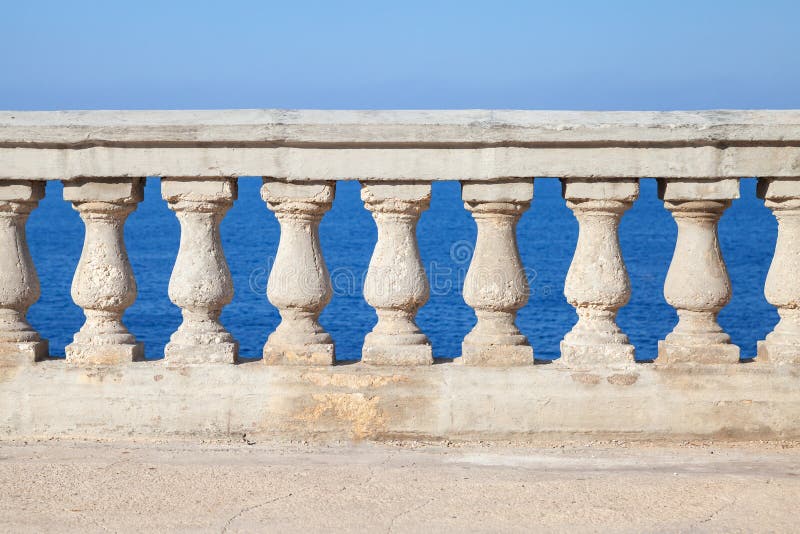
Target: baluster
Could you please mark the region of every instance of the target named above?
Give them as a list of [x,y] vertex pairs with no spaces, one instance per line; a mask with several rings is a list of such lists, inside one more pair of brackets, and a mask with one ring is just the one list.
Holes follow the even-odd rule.
[[220,236],[220,222],[237,197],[237,183],[235,178],[163,178],[162,183],[162,197],[176,214],[181,228],[180,246],[170,279],[168,292],[171,301],[181,309],[183,320],[165,348],[165,362],[170,363],[188,364],[211,363],[235,363],[238,355],[238,343],[219,321],[222,308],[231,302],[234,292],[232,278],[225,258]]
[[45,183],[32,181],[1,181],[0,186],[0,365],[25,365],[46,358],[49,354],[48,341],[42,339],[26,320],[27,309],[40,297],[40,286],[36,271],[27,244],[25,225],[29,215],[43,197],[45,192]]
[[634,361],[634,348],[616,323],[617,311],[628,302],[631,293],[629,279],[619,244],[618,229],[621,217],[632,205],[638,196],[638,180],[602,181],[588,181],[576,179],[562,180],[562,191],[568,207],[572,210],[579,223],[579,235],[573,259],[566,277],[564,293],[568,301],[576,310],[578,321],[561,342],[561,360],[565,365],[574,366],[600,361],[607,363],[625,363]]
[[768,302],[776,307],[780,318],[773,331],[767,335],[765,340],[757,342],[758,360],[780,363],[800,363],[800,284],[797,280],[800,269],[800,179],[760,179],[758,186],[758,197],[765,199],[765,205],[773,211],[778,223],[778,232],[774,255],[766,281],[764,294]]
[[330,278],[323,256],[319,239],[319,224],[323,216],[331,207],[335,192],[335,182],[317,182],[289,183],[265,178],[261,194],[269,209],[274,212],[279,222],[281,231],[277,254],[268,280],[267,293],[269,300],[280,311],[281,321],[276,330],[269,337],[263,349],[264,362],[268,364],[332,365],[335,361],[335,351],[332,339],[317,320],[321,312],[331,299],[332,293]]
[[122,322],[124,311],[134,303],[137,291],[136,283],[124,243],[124,222],[143,197],[143,178],[116,179],[105,181],[82,179],[64,183],[64,199],[73,203],[85,225],[85,236],[81,256],[73,279],[71,292],[74,302],[83,309],[86,319],[73,341],[65,350],[68,363],[81,365],[108,365],[140,360],[144,357],[143,345],[138,343]]
[[672,260],[665,280],[664,295],[668,303],[676,309],[679,323],[658,345],[659,363],[685,362],[720,363],[734,363],[739,361],[739,348],[730,343],[730,337],[717,322],[717,314],[730,301],[732,289],[718,241],[718,222],[722,214],[739,195],[737,178],[705,181],[659,180],[659,195],[677,223],[678,235]]
[[362,351],[362,362],[377,365],[429,365],[433,363],[432,349],[427,336],[420,330],[415,321],[416,312],[429,299],[429,283],[419,253],[416,235],[416,225],[422,211],[428,209],[432,187],[428,183],[372,183],[362,185],[361,198],[376,222],[378,234],[377,240],[370,262],[364,286],[364,298],[376,311],[379,321],[365,339]]
[[463,295],[465,302],[474,309],[477,319],[475,327],[466,335],[462,344],[461,363],[467,365],[498,366],[523,365],[533,364],[533,350],[528,341],[515,324],[516,312],[527,303],[530,291],[528,281],[519,255],[516,236],[516,225],[523,212],[527,210],[533,197],[533,180],[485,183],[468,182],[462,183],[462,199],[477,223],[477,237],[475,250],[464,282]]

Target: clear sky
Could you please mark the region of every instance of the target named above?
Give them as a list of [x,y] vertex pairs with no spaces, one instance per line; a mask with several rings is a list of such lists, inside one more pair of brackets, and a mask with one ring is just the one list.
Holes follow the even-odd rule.
[[80,1],[0,0],[0,109],[201,108],[465,108],[598,109],[800,108],[800,0],[483,1],[279,1]]

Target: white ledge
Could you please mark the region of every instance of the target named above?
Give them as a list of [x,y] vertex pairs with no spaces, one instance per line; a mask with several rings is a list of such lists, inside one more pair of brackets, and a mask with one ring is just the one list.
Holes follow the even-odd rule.
[[168,176],[227,176],[264,175],[293,180],[483,180],[539,176],[597,178],[707,178],[751,176],[800,177],[800,110],[751,111],[741,110],[654,112],[604,112],[481,110],[415,111],[222,110],[218,111],[74,111],[30,112],[0,111],[0,179],[71,179],[77,177]]

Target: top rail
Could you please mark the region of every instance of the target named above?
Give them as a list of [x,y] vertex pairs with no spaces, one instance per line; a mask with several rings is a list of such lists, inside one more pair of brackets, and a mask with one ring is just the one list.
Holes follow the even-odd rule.
[[774,177],[800,177],[800,110],[742,110],[635,112],[472,110],[424,111],[211,110],[207,111],[0,111],[0,179],[57,179],[147,176],[224,176],[265,175],[292,180],[485,180],[537,176],[597,178],[661,177],[665,178]]

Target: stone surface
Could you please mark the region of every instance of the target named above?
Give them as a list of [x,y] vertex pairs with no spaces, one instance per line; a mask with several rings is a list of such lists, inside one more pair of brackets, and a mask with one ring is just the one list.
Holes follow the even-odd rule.
[[49,357],[49,342],[45,340],[25,342],[11,342],[7,341],[0,343],[0,366],[13,366],[32,365]]
[[[178,366],[211,363],[232,364],[237,362],[239,346],[229,333],[210,335],[206,333],[202,339],[194,335],[191,344],[185,344],[171,340],[165,347],[164,352],[165,359],[168,364]],[[203,341],[200,345],[198,339]],[[186,334],[182,332],[181,337]]]
[[281,321],[276,330],[269,337],[263,349],[263,362],[270,365],[332,365],[335,361],[335,351],[332,338],[319,323],[318,317],[331,298],[332,292],[330,277],[323,257],[319,237],[319,224],[323,216],[331,207],[335,192],[335,184],[328,182],[290,183],[264,178],[261,194],[268,207],[274,212],[280,224],[281,231],[277,254],[268,280],[267,295],[271,303],[279,309]]
[[714,179],[747,176],[794,177],[800,175],[800,110],[764,111],[588,112],[489,110],[403,111],[220,110],[216,111],[162,111],[0,112],[0,179],[57,179],[153,176],[266,176],[296,181],[369,179],[386,180],[482,180],[544,176],[584,178],[637,178],[646,176]]
[[362,351],[362,362],[373,365],[431,365],[433,361],[432,350],[427,336],[420,330],[415,321],[416,312],[429,298],[429,283],[420,257],[416,234],[417,223],[422,212],[429,207],[431,187],[430,183],[379,183],[375,184],[362,184],[361,197],[365,206],[372,214],[377,226],[378,236],[364,283],[364,298],[376,311],[378,318],[377,325],[366,335]]
[[434,361],[433,357],[432,348],[428,343],[422,343],[415,345],[392,345],[392,340],[382,337],[372,336],[366,340],[362,352],[362,357],[361,362],[367,365],[406,366],[432,365]]
[[0,442],[0,530],[7,532],[243,532],[453,532],[625,532],[796,532],[796,503],[800,496],[800,450],[794,442],[727,444],[695,441],[681,445],[589,442],[585,443],[545,442],[499,446],[458,444],[436,446],[412,442],[393,445],[329,446],[253,442],[248,435],[232,443],[123,443]]
[[533,180],[491,183],[462,183],[462,196],[466,209],[472,214],[478,228],[475,248],[463,285],[464,301],[475,310],[477,323],[465,337],[462,346],[462,364],[467,365],[492,366],[533,365],[533,351],[527,339],[515,324],[517,311],[527,303],[530,291],[527,275],[520,259],[516,236],[516,226],[520,216],[528,207],[533,196]]
[[107,177],[102,180],[83,179],[66,182],[63,191],[63,197],[65,201],[69,201],[74,204],[87,203],[105,203],[127,205],[134,205],[142,201],[144,197],[143,178],[134,179]]
[[740,358],[740,350],[738,346],[728,343],[710,343],[696,346],[692,345],[683,345],[675,343],[671,343],[668,336],[666,340],[660,340],[657,348],[658,360],[659,364],[682,363],[688,363],[692,362],[702,364],[735,364],[739,362]]
[[775,362],[800,363],[800,284],[797,279],[797,275],[800,270],[800,180],[761,179],[758,186],[758,195],[765,200],[765,205],[773,211],[778,223],[778,233],[775,251],[766,280],[764,293],[767,301],[776,306],[780,319],[775,327],[758,346],[758,357]]
[[40,286],[35,267],[28,248],[26,234],[26,222],[30,213],[44,196],[45,191],[44,183],[27,181],[10,181],[0,183],[0,365],[12,366],[29,364],[48,356],[48,345],[26,320],[27,310],[40,297]]
[[332,341],[325,343],[299,343],[295,344],[283,343],[279,343],[271,337],[273,343],[267,343],[263,349],[263,360],[266,365],[307,365],[314,366],[333,365],[335,362],[335,348]]
[[524,344],[520,345],[473,343],[464,341],[462,344],[461,358],[458,360],[459,364],[477,366],[494,366],[499,367],[529,365],[533,363],[533,349],[530,345]]
[[216,141],[234,143],[259,140],[266,144],[282,141],[289,143],[337,142],[341,143],[400,142],[448,143],[461,142],[533,142],[566,143],[607,141],[616,143],[634,140],[655,144],[683,143],[692,146],[737,142],[741,144],[755,143],[759,140],[789,144],[800,141],[800,110],[622,111],[508,110],[319,110],[234,109],[230,110],[172,110],[54,111],[0,111],[0,145],[17,142],[84,146],[88,143],[179,142],[187,143]]
[[136,283],[124,243],[124,222],[143,197],[143,178],[128,179],[112,179],[103,182],[87,179],[65,182],[63,192],[64,199],[72,202],[74,209],[78,211],[85,226],[85,237],[82,252],[73,280],[71,294],[75,303],[83,309],[86,320],[72,343],[65,348],[67,360],[73,365],[116,365],[144,358],[143,347],[128,330],[122,321],[123,312],[134,303],[137,291]]
[[579,369],[596,365],[599,361],[610,366],[629,366],[635,363],[635,347],[628,343],[587,344],[587,345],[572,344],[562,341],[560,345],[560,357],[556,363],[569,368]]
[[793,365],[800,364],[800,349],[797,344],[789,344],[771,343],[762,340],[757,342],[757,357],[759,361],[768,362],[778,364],[784,363]]
[[685,178],[666,180],[662,179],[658,180],[659,189],[658,193],[660,198],[666,202],[677,202],[707,200],[714,201],[731,201],[739,198],[739,179],[694,180]]
[[533,180],[501,180],[490,182],[466,182],[462,184],[461,192],[463,201],[469,203],[522,203],[529,202],[533,199],[534,187]]
[[631,293],[630,282],[620,247],[618,230],[621,217],[632,205],[639,193],[638,181],[634,180],[612,182],[576,180],[562,180],[563,196],[579,223],[579,235],[574,255],[565,280],[564,294],[568,301],[576,310],[578,321],[561,342],[561,364],[581,366],[579,358],[585,355],[601,355],[616,363],[625,358],[634,359],[634,347],[628,343],[628,337],[616,324],[617,311],[628,302]]
[[575,439],[585,435],[595,439],[800,439],[799,366],[761,362],[717,364],[690,363],[609,365],[600,354],[583,356],[577,370],[554,364],[506,368],[469,366],[443,362],[430,366],[402,367],[371,366],[360,363],[331,366],[269,366],[254,362],[226,365],[211,364],[173,367],[159,362],[140,362],[114,367],[75,367],[57,359],[20,367],[0,367],[0,436],[23,438],[39,437],[140,438],[240,439],[244,434],[253,439],[386,440],[400,439],[481,440]]
[[65,347],[67,363],[76,366],[114,366],[127,364],[133,362],[143,361],[145,356],[143,343],[134,341],[128,342],[101,342],[104,334],[96,334],[87,330],[79,338],[87,342],[74,341]]
[[162,178],[162,197],[168,202],[169,208],[175,212],[181,227],[181,239],[175,264],[170,279],[168,293],[171,301],[182,310],[183,321],[164,349],[165,359],[170,363],[194,364],[208,362],[235,364],[238,354],[238,343],[219,321],[222,308],[231,302],[234,294],[233,283],[222,246],[219,226],[222,219],[237,197],[237,183],[235,178],[218,178],[206,179],[195,177],[191,178]]
[[664,285],[664,295],[667,302],[675,308],[678,316],[678,323],[659,345],[659,362],[664,363],[694,359],[706,363],[729,362],[740,353],[738,348],[730,344],[730,337],[717,322],[717,314],[731,300],[732,288],[718,240],[718,222],[724,211],[739,194],[737,180],[720,180],[713,182],[661,180],[659,186],[659,195],[676,221],[678,233],[674,252]]

